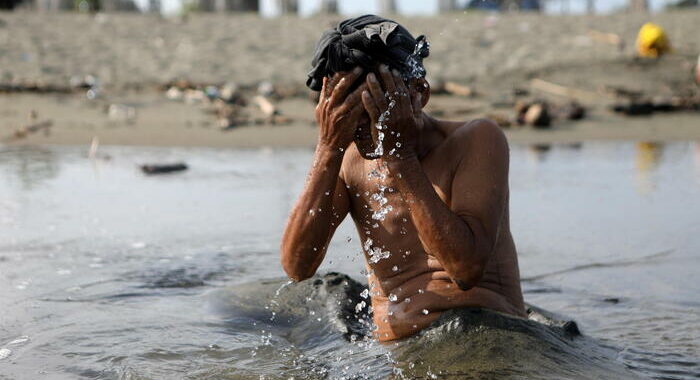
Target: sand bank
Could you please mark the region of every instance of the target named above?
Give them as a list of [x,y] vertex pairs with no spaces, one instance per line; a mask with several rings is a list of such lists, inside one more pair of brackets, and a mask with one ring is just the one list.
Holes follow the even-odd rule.
[[[229,82],[255,87],[261,80],[302,89],[312,48],[320,32],[338,18],[284,18],[267,20],[249,16],[193,15],[185,19],[165,19],[142,15],[106,14],[101,15],[0,13],[0,84],[37,83],[41,85],[68,86],[72,79],[93,75],[100,83],[100,97],[88,101],[84,91],[70,94],[0,94],[0,138],[6,140],[19,128],[35,122],[52,121],[51,134],[37,133],[13,142],[21,144],[88,144],[96,135],[103,144],[140,145],[255,146],[313,146],[316,139],[312,110],[314,105],[304,93],[275,102],[287,120],[283,125],[244,125],[222,132],[210,103],[191,104],[166,99],[160,85],[180,77],[198,83],[219,84]],[[429,35],[432,45],[431,56],[425,62],[433,85],[449,80],[474,89],[474,97],[434,96],[426,110],[439,117],[458,121],[497,115],[513,119],[514,89],[525,89],[527,100],[543,98],[555,104],[565,104],[569,99],[533,88],[533,78],[575,89],[575,97],[588,109],[588,117],[582,122],[556,121],[552,130],[519,129],[507,131],[513,141],[537,143],[609,139],[667,140],[700,139],[697,112],[634,118],[616,116],[607,109],[616,101],[610,95],[610,89],[622,88],[655,97],[669,97],[677,93],[699,91],[691,82],[693,65],[700,50],[696,27],[700,22],[698,10],[650,15],[622,14],[603,16],[550,16],[526,14],[499,15],[478,13],[463,13],[433,17],[398,18],[412,31]],[[676,53],[657,62],[642,62],[633,60],[634,37],[640,25],[652,19],[667,28]],[[615,33],[624,44],[606,43],[601,33]],[[255,117],[260,112],[251,104],[243,111]]]

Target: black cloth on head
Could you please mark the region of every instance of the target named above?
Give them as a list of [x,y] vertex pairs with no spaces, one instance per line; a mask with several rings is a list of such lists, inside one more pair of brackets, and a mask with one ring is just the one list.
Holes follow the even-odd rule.
[[416,39],[406,29],[396,22],[373,15],[366,15],[342,21],[334,28],[324,32],[316,46],[313,57],[312,64],[313,68],[308,75],[307,86],[313,90],[321,91],[323,78],[338,72],[350,70],[356,66],[361,66],[368,70],[378,63],[383,63],[398,70],[405,77],[425,77],[425,71],[421,60],[429,55],[429,46],[424,36],[420,36]]

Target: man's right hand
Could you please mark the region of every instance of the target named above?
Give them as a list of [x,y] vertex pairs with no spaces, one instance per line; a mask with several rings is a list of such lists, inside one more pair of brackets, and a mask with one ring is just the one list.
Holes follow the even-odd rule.
[[357,124],[359,119],[365,111],[361,99],[361,93],[368,88],[365,83],[348,95],[349,90],[363,72],[362,68],[356,67],[353,71],[334,74],[332,78],[325,77],[318,104],[315,111],[316,119],[319,125],[319,145],[336,150],[345,150],[353,140]]

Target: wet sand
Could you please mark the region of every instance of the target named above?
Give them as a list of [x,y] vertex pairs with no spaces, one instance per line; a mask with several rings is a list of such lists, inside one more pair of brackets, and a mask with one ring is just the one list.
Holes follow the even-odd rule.
[[[88,144],[96,136],[102,144],[184,146],[313,146],[316,140],[312,104],[303,88],[312,46],[323,28],[338,19],[328,18],[263,20],[248,16],[194,15],[185,20],[121,14],[96,15],[12,13],[0,15],[0,84],[34,83],[67,87],[72,78],[93,75],[100,80],[100,97],[88,101],[84,90],[70,94],[0,94],[0,139],[6,142],[16,129],[28,125],[30,112],[37,115],[31,122],[52,121],[51,134],[37,133],[13,143],[20,144]],[[663,98],[684,91],[699,91],[690,81],[700,47],[695,28],[700,22],[700,11],[684,11],[651,15],[623,14],[604,16],[567,16],[462,14],[425,18],[399,18],[410,30],[428,35],[432,43],[431,56],[425,62],[433,85],[447,80],[472,88],[476,95],[469,97],[435,95],[426,110],[438,117],[459,121],[498,115],[513,119],[514,88],[528,90],[525,100],[542,98],[560,106],[570,99],[533,89],[531,80],[535,78],[576,89],[576,97],[590,112],[583,122],[555,121],[553,129],[539,130],[528,128],[507,130],[512,141],[533,143],[570,142],[605,139],[663,140],[700,140],[697,112],[632,118],[612,114],[608,108],[615,102],[603,87],[616,86]],[[201,83],[221,84],[227,81],[254,88],[263,80],[301,90],[298,95],[274,101],[288,122],[281,125],[243,125],[221,132],[212,105],[168,100],[160,86],[176,78]],[[652,63],[633,60],[634,37],[640,25],[651,19],[666,27],[676,50],[674,55]],[[600,33],[617,33],[625,43],[623,49],[601,40]],[[262,114],[253,104],[243,110],[254,118]],[[131,117],[119,109],[133,110]]]

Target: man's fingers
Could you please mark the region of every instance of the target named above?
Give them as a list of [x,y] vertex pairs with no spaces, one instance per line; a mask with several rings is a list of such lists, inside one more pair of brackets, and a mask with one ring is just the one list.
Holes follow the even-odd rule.
[[388,66],[384,64],[381,64],[379,70],[384,85],[386,90],[392,95],[396,90],[396,86],[394,82],[393,76]]
[[329,79],[328,77],[323,77],[322,82],[322,87],[319,98],[319,104],[321,104],[325,101],[327,90],[327,86]]
[[338,83],[343,77],[344,73],[340,72],[337,72],[328,79],[328,82],[325,89],[324,97],[326,98],[330,98],[331,94],[332,94],[335,87]]
[[396,87],[396,91],[392,95],[396,101],[398,105],[400,110],[404,112],[411,112],[412,102],[408,89],[399,72],[393,68],[392,73],[394,79],[394,83]]
[[360,94],[360,99],[359,104],[358,104],[351,108],[350,112],[349,113],[349,118],[352,120],[357,120],[362,114],[366,112],[366,110],[363,103],[362,104],[361,96]]
[[372,73],[367,75],[367,83],[370,94],[377,106],[382,110],[386,110],[388,106],[387,105],[387,101],[384,93],[376,76]]
[[412,108],[415,119],[416,118],[420,117],[422,113],[422,93],[418,92],[417,92],[415,96],[412,97]]
[[[381,110],[377,107],[376,100],[367,90],[362,93],[362,100],[364,107],[370,118],[371,125],[376,125],[378,122],[380,116]],[[379,130],[375,127],[370,127],[369,130],[373,143],[376,147],[376,143],[378,140],[378,136]]]
[[343,74],[342,78],[338,82],[334,89],[333,87],[330,101],[332,106],[342,103],[345,99],[348,92],[350,88],[355,82],[362,73],[363,69],[358,66],[349,73]]
[[363,84],[346,97],[342,104],[338,106],[338,112],[343,113],[351,114],[358,109],[364,113],[364,108],[362,102],[362,92],[367,90],[367,86],[364,82]]
[[351,107],[357,105],[359,105],[362,101],[362,93],[368,89],[367,83],[363,83],[349,95],[345,98],[344,105],[347,105]]
[[364,108],[367,112],[370,117],[371,123],[375,123],[379,120],[380,111],[373,96],[369,93],[371,92],[365,90],[362,92],[361,97]]

